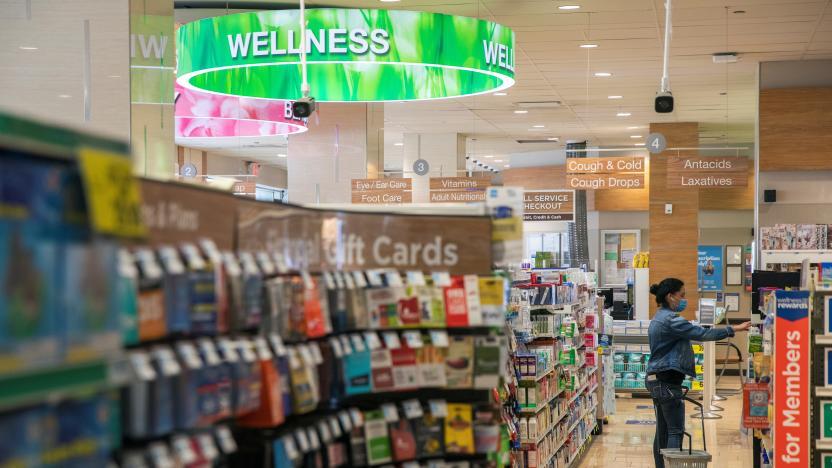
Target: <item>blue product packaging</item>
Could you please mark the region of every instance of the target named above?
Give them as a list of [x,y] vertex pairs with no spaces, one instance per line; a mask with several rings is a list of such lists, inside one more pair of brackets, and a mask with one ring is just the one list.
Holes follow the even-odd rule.
[[171,348],[164,346],[156,346],[151,351],[152,361],[158,377],[150,385],[150,424],[149,431],[152,436],[157,437],[163,436],[172,432],[174,428],[174,422],[175,408],[180,405],[181,398],[188,398],[177,392],[177,379],[181,372],[181,368]]
[[200,412],[200,425],[205,426],[219,420],[229,418],[232,414],[233,385],[230,365],[219,354],[213,341],[205,338],[198,343],[200,355],[205,365],[204,369],[200,374],[200,380],[198,390],[198,396]]
[[368,349],[357,350],[353,350],[349,343],[344,343],[343,371],[344,389],[345,395],[352,395],[368,393],[372,392],[371,365],[371,353]]
[[120,318],[121,322],[122,338],[124,345],[129,346],[139,344],[138,310],[138,301],[139,281],[138,269],[135,263],[135,259],[129,251],[125,249],[119,249],[118,260],[118,273],[116,280],[117,310],[121,312]]
[[46,449],[45,438],[41,437],[46,431],[46,420],[47,412],[45,406],[37,406],[0,415],[0,434],[4,435],[0,439],[0,466],[7,467],[27,467],[40,465],[40,456]]
[[63,165],[30,158],[25,160],[5,153],[0,159],[0,369],[16,371],[58,364],[61,356],[60,349],[62,334],[58,327],[57,280],[59,244],[63,229],[63,198],[61,192],[61,183],[66,171]]
[[193,335],[216,335],[218,331],[217,301],[215,272],[209,265],[198,248],[193,244],[186,244],[181,247],[188,273],[188,286],[190,330]]
[[243,274],[242,283],[243,287],[242,292],[242,306],[238,312],[242,314],[240,317],[239,324],[241,329],[249,329],[258,327],[262,319],[262,305],[264,301],[264,281],[262,273],[253,256],[250,252],[243,252],[240,256]]
[[[47,440],[51,440],[53,446],[44,454],[44,458],[49,460],[48,466],[59,466],[63,468],[84,468],[96,466],[107,466],[111,451],[110,436],[110,423],[111,401],[107,394],[100,394],[89,398],[65,401],[48,411],[57,418],[57,425],[48,424],[48,431],[40,436]],[[49,433],[56,429],[56,434]],[[84,447],[83,451],[77,448]]]
[[177,250],[169,246],[159,248],[158,254],[164,273],[162,284],[164,292],[167,325],[168,333],[177,334],[187,334],[190,330],[189,278],[183,262]]
[[274,359],[280,385],[281,397],[284,417],[287,417],[293,413],[293,409],[291,391],[291,376],[290,359],[288,351],[283,342],[281,337],[275,333],[269,335],[270,344],[275,357]]
[[144,351],[134,351],[129,353],[128,358],[130,365],[130,378],[126,387],[122,390],[121,405],[121,412],[123,420],[122,430],[126,438],[133,439],[143,439],[151,436],[151,400],[151,387],[158,376],[151,361],[150,355]]
[[199,388],[204,365],[193,343],[189,342],[178,342],[176,346],[176,356],[180,362],[181,371],[176,379],[177,385],[177,393],[175,413],[175,425],[178,430],[187,430],[197,427],[200,422],[201,411],[200,407]]

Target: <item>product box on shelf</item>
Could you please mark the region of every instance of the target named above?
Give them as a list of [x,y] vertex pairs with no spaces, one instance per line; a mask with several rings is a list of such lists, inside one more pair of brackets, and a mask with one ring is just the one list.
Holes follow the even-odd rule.
[[452,277],[450,285],[443,288],[444,292],[444,299],[446,310],[446,319],[448,327],[465,327],[469,325],[469,321],[468,308],[466,302],[466,298],[465,281],[463,277]]
[[162,287],[164,292],[167,327],[167,332],[171,334],[187,334],[190,330],[190,324],[189,281],[185,266],[176,248],[169,246],[163,246],[158,251],[158,257],[164,273]]
[[507,343],[503,340],[495,336],[477,336],[474,342],[474,387],[484,389],[496,388],[500,382],[500,373],[501,369],[505,368],[505,350]]
[[506,278],[499,276],[479,277],[479,298],[482,315],[482,324],[486,326],[503,326],[505,322],[505,317],[508,306],[507,301],[507,282]]
[[451,336],[445,364],[447,383],[448,388],[471,388],[473,385],[473,377],[475,356],[474,355],[474,338],[471,336]]
[[466,454],[471,454],[475,452],[472,407],[470,404],[458,403],[447,403],[447,416],[445,419],[445,445],[447,453]]
[[364,437],[366,445],[367,462],[371,465],[387,463],[392,462],[392,451],[390,438],[388,430],[388,425],[383,410],[378,410],[368,411],[364,413]]

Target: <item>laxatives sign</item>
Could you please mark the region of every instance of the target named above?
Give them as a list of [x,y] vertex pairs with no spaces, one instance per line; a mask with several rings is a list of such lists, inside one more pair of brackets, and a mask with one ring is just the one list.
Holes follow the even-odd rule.
[[749,165],[749,159],[745,157],[676,157],[667,158],[667,186],[685,188],[721,188],[744,187],[748,185]]

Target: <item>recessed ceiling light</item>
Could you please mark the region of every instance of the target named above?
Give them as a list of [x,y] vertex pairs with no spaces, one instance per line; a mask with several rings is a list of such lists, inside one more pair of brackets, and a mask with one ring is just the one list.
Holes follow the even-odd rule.
[[108,75],[108,78],[114,78],[112,79],[121,78],[121,76],[119,75]]
[[533,125],[533,128],[545,128],[545,125],[539,124],[535,125]]
[[642,137],[642,135],[631,135],[630,138],[635,139],[643,138]]
[[607,97],[609,98],[607,99],[621,99],[624,97],[620,95],[611,95]]
[[583,44],[580,44],[579,47],[582,48],[589,49],[593,48],[597,48],[599,47],[598,44],[592,43],[587,43]]
[[401,147],[399,146],[404,146],[404,143],[402,142],[397,142],[393,144],[395,145],[393,146]]
[[638,129],[642,127],[636,126],[630,126],[626,128],[629,130]]
[[645,146],[645,143],[637,143],[635,144],[634,145],[634,146],[641,147],[641,146]]
[[501,163],[504,161],[500,159],[495,159],[494,162],[497,163]]
[[549,141],[559,141],[559,138],[557,137],[550,137],[546,139]]
[[627,117],[631,116],[631,113],[627,112],[618,112],[616,115],[619,117]]
[[288,155],[284,153],[280,153],[276,155],[280,158],[286,158],[287,156]]
[[490,158],[488,159],[495,157],[492,155],[485,155],[484,158]]
[[563,10],[575,10],[580,9],[580,6],[578,5],[562,5],[558,7],[558,9]]
[[505,168],[509,168],[511,167],[510,164],[506,164],[502,166]]
[[612,75],[611,73],[607,72],[595,72],[594,75],[596,77],[611,77]]
[[68,94],[59,94],[58,97],[61,98],[65,99],[67,98],[71,98],[72,96]]
[[514,113],[517,114],[527,114],[528,112],[528,110],[515,110]]
[[38,47],[32,46],[19,46],[19,49],[22,50],[38,50]]
[[504,92],[496,92],[492,94],[495,96],[505,96],[508,94]]

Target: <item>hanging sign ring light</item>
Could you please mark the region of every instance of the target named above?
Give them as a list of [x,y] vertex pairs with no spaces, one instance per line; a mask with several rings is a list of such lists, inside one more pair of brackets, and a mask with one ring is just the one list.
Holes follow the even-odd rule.
[[185,88],[217,94],[269,99],[297,99],[301,97],[300,47],[305,47],[311,95],[319,101],[340,102],[406,101],[450,98],[489,93],[507,88],[514,84],[515,47],[514,32],[509,28],[480,19],[425,12],[359,9],[313,9],[306,11],[307,27],[305,40],[301,40],[298,10],[282,10],[235,14],[205,19],[182,25],[177,32],[178,60],[178,83]]

